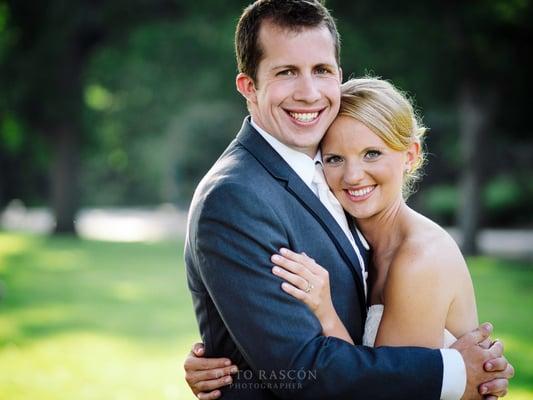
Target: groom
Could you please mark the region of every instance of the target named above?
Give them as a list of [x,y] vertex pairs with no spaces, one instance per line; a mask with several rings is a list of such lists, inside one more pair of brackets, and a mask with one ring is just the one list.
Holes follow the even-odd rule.
[[326,199],[319,199],[315,180],[322,171],[314,166],[319,142],[338,112],[340,101],[339,37],[333,19],[320,2],[311,0],[258,0],[245,10],[237,26],[236,47],[239,72],[236,82],[238,90],[246,99],[251,116],[245,119],[241,131],[198,186],[191,204],[185,250],[189,286],[207,357],[229,357],[240,368],[233,384],[222,391],[227,399],[319,398],[402,399],[440,399],[479,398],[478,385],[496,395],[505,395],[509,373],[484,371],[484,364],[490,359],[497,369],[505,370],[507,364],[498,345],[486,351],[475,343],[488,335],[479,330],[459,340],[458,349],[433,350],[420,348],[371,348],[351,345],[337,338],[321,336],[321,326],[307,307],[281,290],[279,278],[272,274],[270,258],[281,246],[305,253],[328,268],[334,305],[355,343],[361,343],[366,314],[365,271],[369,258],[368,247],[354,226],[347,225],[345,216],[330,213]]

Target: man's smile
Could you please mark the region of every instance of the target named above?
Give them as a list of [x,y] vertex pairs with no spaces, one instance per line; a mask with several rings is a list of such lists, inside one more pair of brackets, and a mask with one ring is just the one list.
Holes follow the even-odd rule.
[[325,108],[317,110],[284,110],[290,117],[293,121],[300,125],[310,125],[318,121],[320,115]]

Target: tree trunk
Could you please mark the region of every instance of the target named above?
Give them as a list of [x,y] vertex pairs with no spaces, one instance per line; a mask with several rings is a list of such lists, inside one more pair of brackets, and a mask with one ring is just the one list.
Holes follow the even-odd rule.
[[75,233],[75,227],[74,223],[79,201],[78,193],[79,157],[79,134],[76,129],[67,125],[58,128],[56,132],[56,139],[54,151],[54,159],[51,172],[51,197],[53,210],[56,220],[55,233]]
[[50,174],[51,194],[51,202],[56,222],[55,233],[64,233],[75,234],[75,219],[79,206],[79,184],[80,158],[83,133],[82,112],[83,106],[83,82],[82,75],[88,52],[78,39],[67,45],[63,59],[58,60],[57,67],[59,74],[57,81],[59,91],[64,96],[57,99],[53,122],[51,126],[53,157]]
[[482,214],[482,160],[483,151],[481,147],[481,137],[488,124],[488,108],[473,85],[465,83],[462,88],[459,101],[459,116],[460,142],[462,154],[462,165],[460,185],[460,208],[458,214],[458,224],[463,234],[462,249],[467,256],[477,254],[479,250],[477,241]]

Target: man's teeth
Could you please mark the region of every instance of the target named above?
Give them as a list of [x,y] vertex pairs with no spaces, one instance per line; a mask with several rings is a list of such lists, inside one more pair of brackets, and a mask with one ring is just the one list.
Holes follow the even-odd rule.
[[310,122],[318,117],[319,112],[307,113],[302,113],[290,112],[289,114],[295,119],[301,122]]
[[349,194],[352,196],[363,196],[371,192],[374,188],[373,186],[372,186],[357,190],[348,190]]

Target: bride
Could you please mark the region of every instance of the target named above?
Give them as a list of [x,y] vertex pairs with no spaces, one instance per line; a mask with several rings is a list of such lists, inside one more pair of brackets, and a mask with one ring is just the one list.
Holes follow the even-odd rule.
[[[360,229],[372,250],[373,267],[369,270],[368,285],[370,289],[368,295],[370,307],[365,328],[364,345],[419,346],[437,348],[448,347],[459,337],[475,328],[478,324],[473,287],[466,264],[455,242],[441,227],[410,208],[405,200],[419,175],[423,159],[421,140],[426,129],[422,127],[408,99],[386,81],[375,79],[355,79],[344,84],[340,111],[321,144],[323,168],[329,187],[346,212],[355,218]],[[286,281],[281,288],[306,303],[313,311],[321,323],[324,335],[337,337],[353,343],[336,313],[331,300],[327,270],[313,262],[309,257],[281,248],[281,254],[272,256],[274,273]]]
[[[342,85],[342,97],[339,115],[328,130],[321,144],[322,164],[327,183],[336,199],[348,214],[353,217],[372,251],[372,264],[368,272],[368,298],[369,307],[363,341],[366,346],[417,346],[433,348],[449,347],[456,339],[479,326],[473,287],[466,263],[453,239],[438,225],[410,208],[405,202],[419,176],[424,159],[422,141],[425,131],[408,98],[386,81],[373,78],[351,79]],[[327,269],[304,254],[299,254],[287,249],[280,249],[280,253],[272,256],[273,267],[272,272],[282,279],[281,289],[308,305],[320,322],[325,336],[333,336],[354,343],[336,312],[332,301]],[[188,381],[191,386],[213,379],[207,375],[193,375],[195,371],[206,370],[206,359],[198,357],[185,364],[188,375],[198,377],[196,382]],[[230,376],[224,376],[205,388],[212,390],[232,381]],[[220,392],[203,393],[204,398],[217,398]]]

